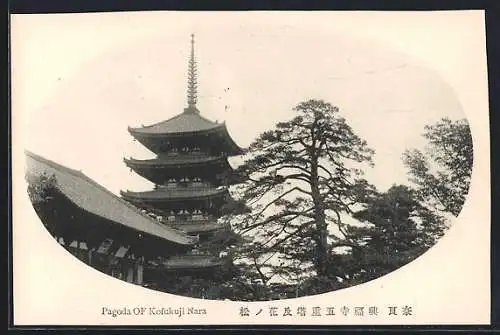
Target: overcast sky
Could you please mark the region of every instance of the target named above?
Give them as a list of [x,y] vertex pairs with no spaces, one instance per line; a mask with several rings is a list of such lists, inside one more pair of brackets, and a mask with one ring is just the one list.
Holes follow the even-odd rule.
[[355,132],[375,150],[375,168],[367,170],[366,177],[380,189],[387,189],[392,183],[407,183],[406,170],[401,161],[401,154],[406,148],[421,147],[423,126],[446,116],[455,119],[464,117],[459,101],[450,86],[431,70],[400,50],[395,50],[371,38],[363,38],[349,31],[349,25],[326,16],[289,15],[280,17],[239,14],[186,14],[156,13],[141,15],[128,13],[112,14],[59,15],[24,17],[13,21],[13,107],[23,124],[23,145],[29,150],[72,168],[80,170],[116,194],[122,189],[143,190],[150,188],[150,184],[127,168],[122,157],[148,158],[154,156],[129,135],[127,128],[159,122],[180,113],[186,105],[186,75],[191,33],[196,34],[196,54],[199,76],[199,108],[203,116],[213,120],[226,121],[230,133],[239,146],[246,147],[261,132],[272,127],[277,122],[293,117],[292,108],[301,101],[312,98],[325,100],[337,106]]

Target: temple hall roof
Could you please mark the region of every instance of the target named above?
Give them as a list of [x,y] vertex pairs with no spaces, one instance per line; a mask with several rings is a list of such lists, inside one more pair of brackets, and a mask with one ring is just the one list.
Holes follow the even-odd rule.
[[182,245],[191,245],[197,242],[196,240],[179,230],[162,225],[143,213],[138,209],[125,201],[91,179],[81,172],[76,170],[71,169],[30,152],[26,151],[28,174],[40,175],[42,174],[53,175],[56,180],[56,186],[70,201],[83,210],[108,220],[125,228],[131,229]]

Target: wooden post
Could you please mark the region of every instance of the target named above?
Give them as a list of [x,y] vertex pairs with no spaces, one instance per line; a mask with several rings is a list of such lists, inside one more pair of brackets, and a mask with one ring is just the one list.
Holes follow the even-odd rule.
[[137,264],[137,270],[136,283],[140,285],[144,284],[143,283],[143,258],[139,258]]
[[126,281],[130,283],[132,283],[134,279],[134,271],[133,264],[127,263],[127,270]]
[[92,265],[92,258],[93,248],[88,248],[88,265]]

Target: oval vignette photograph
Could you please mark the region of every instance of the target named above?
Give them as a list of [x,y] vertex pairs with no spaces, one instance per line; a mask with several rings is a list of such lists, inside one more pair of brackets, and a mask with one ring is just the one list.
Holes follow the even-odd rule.
[[[359,285],[384,276],[416,260],[445,236],[466,203],[473,165],[473,144],[469,124],[456,93],[438,74],[410,54],[371,39],[350,35],[332,25],[318,30],[302,29],[298,23],[235,19],[223,14],[217,22],[177,21],[177,28],[167,20],[142,21],[155,27],[127,38],[113,24],[120,21],[120,15],[83,14],[70,20],[62,16],[36,19],[54,30],[66,29],[68,34],[59,34],[58,49],[41,50],[40,65],[46,60],[54,66],[50,92],[30,113],[25,151],[27,194],[42,223],[63,252],[70,252],[76,260],[105,274],[144,288],[199,299],[239,301],[265,301],[317,295]],[[96,34],[99,28],[103,36],[120,35],[111,46]],[[36,35],[36,23],[25,29],[26,39]],[[59,72],[53,62],[64,60]],[[71,38],[72,32],[82,34],[81,38]]]

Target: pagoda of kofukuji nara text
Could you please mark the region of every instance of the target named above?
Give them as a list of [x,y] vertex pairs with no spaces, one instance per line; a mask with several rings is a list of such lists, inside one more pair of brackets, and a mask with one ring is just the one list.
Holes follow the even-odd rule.
[[[148,126],[127,129],[133,138],[155,154],[154,158],[143,160],[129,158],[124,160],[127,166],[141,176],[154,184],[154,189],[144,192],[120,191],[122,198],[153,216],[163,225],[180,230],[199,239],[199,244],[208,241],[221,230],[230,229],[227,224],[218,222],[225,205],[232,200],[228,187],[237,180],[227,157],[243,154],[243,150],[233,140],[229,134],[225,123],[213,122],[203,117],[197,107],[197,69],[194,50],[194,35],[191,35],[191,50],[188,71],[187,106],[182,113],[164,121]],[[176,277],[183,276],[193,277],[193,273],[203,276],[209,270],[220,265],[223,261],[216,256],[207,254],[196,248],[178,257],[179,265],[175,270]]]

